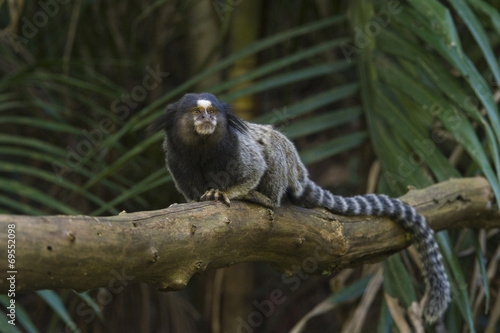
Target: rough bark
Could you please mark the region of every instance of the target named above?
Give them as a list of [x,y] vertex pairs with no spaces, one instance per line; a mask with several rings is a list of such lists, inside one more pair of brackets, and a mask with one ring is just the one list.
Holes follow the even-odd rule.
[[[391,254],[407,247],[412,241],[403,229],[387,218],[336,216],[322,209],[311,210],[293,206],[285,206],[272,210],[251,203],[232,201],[231,207],[212,202],[176,204],[162,210],[122,214],[110,217],[68,216],[38,216],[0,215],[0,289],[4,294],[9,288],[6,243],[9,224],[15,224],[16,266],[16,292],[44,289],[70,288],[79,291],[105,286],[112,292],[127,284],[143,282],[154,284],[164,290],[176,290],[185,287],[192,275],[208,269],[227,267],[244,262],[268,262],[281,271],[288,273],[328,274],[344,268],[382,260]],[[493,204],[493,193],[487,181],[482,178],[453,179],[421,190],[411,190],[400,199],[412,205],[427,218],[428,223],[435,231],[468,227],[481,228],[500,227],[500,216]]]

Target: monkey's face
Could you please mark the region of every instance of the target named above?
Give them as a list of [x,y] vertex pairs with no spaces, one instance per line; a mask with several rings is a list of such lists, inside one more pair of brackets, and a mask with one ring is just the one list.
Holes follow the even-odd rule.
[[227,130],[227,120],[226,115],[227,111],[224,107],[224,104],[219,102],[213,95],[206,93],[200,94],[186,94],[176,107],[178,123],[177,132],[181,140],[185,143],[192,145],[205,144],[209,144],[218,142],[224,138]]
[[212,104],[209,100],[199,99],[196,106],[190,109],[190,112],[192,116],[194,127],[195,132],[201,135],[208,135],[213,134],[217,126],[218,110]]

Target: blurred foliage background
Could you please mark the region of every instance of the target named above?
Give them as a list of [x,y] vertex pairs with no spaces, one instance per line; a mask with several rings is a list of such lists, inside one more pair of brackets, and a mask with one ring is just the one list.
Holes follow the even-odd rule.
[[[43,0],[34,2],[0,0],[0,212],[6,214],[72,214],[105,215],[162,208],[182,200],[174,188],[163,161],[161,134],[148,135],[145,129],[167,106],[185,93],[207,91],[234,105],[234,111],[247,120],[273,124],[294,140],[315,181],[338,194],[349,195],[371,192],[401,195],[409,185],[419,188],[454,177],[481,175],[488,179],[500,199],[500,133],[499,102],[500,0],[349,1],[175,0],[135,1]],[[183,292],[161,293],[146,285],[133,285],[114,295],[104,288],[83,293],[46,291],[16,296],[18,326],[7,325],[5,316],[0,316],[0,332],[106,332],[111,331],[156,332],[289,332],[375,332],[404,331],[405,327],[394,323],[399,312],[389,305],[394,297],[405,310],[422,297],[423,285],[413,250],[408,250],[382,263],[344,271],[332,277],[310,277],[286,278],[264,264],[245,264],[196,276]],[[441,323],[424,330],[455,332],[500,332],[499,258],[500,251],[498,230],[462,230],[437,234],[453,287],[453,302]],[[275,290],[283,292],[282,304],[267,303]],[[9,298],[0,294],[3,312]]]

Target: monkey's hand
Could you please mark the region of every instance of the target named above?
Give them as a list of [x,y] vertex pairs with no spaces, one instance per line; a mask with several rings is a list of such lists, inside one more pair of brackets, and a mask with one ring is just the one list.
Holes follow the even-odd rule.
[[230,200],[228,196],[225,192],[220,191],[217,189],[211,189],[207,191],[200,197],[200,201],[208,201],[212,200],[217,201],[219,200],[219,197],[225,205],[226,204],[229,208],[230,204]]

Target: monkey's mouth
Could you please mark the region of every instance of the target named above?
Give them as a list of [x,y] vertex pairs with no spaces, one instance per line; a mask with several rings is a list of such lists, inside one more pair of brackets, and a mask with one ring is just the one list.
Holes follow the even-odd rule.
[[198,134],[203,135],[208,135],[212,134],[215,130],[216,126],[216,122],[214,121],[204,120],[206,121],[195,121],[195,130]]

